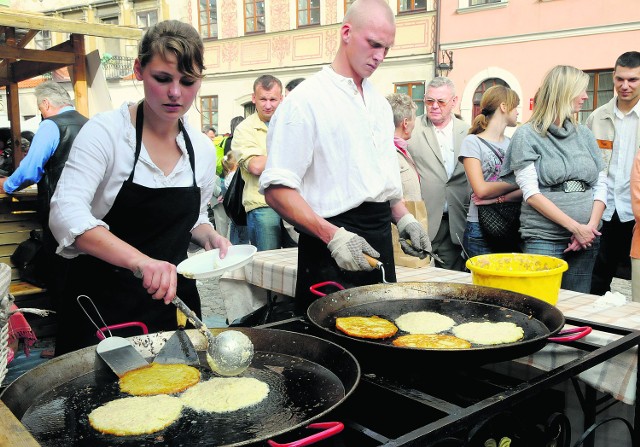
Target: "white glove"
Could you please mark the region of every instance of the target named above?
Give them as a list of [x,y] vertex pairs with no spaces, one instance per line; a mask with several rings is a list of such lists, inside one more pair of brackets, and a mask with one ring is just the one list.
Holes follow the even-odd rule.
[[401,247],[406,254],[418,257],[422,259],[431,253],[432,249],[431,243],[428,234],[420,223],[416,220],[414,216],[409,213],[407,213],[398,221],[397,226],[401,240],[400,241]]
[[364,238],[341,227],[337,231],[327,246],[331,253],[331,255],[336,261],[339,267],[345,270],[352,271],[372,271],[373,268],[364,257],[363,252],[372,257],[377,258],[381,255],[368,244]]

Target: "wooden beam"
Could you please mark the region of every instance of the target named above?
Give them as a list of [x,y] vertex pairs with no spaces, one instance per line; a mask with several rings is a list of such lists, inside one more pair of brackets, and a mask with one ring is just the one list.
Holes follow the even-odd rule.
[[0,26],[7,26],[17,28],[33,30],[48,30],[54,32],[89,35],[98,37],[115,38],[138,40],[142,34],[142,30],[138,28],[126,27],[122,26],[97,23],[91,23],[48,16],[40,14],[26,12],[8,8],[0,8]]
[[38,62],[66,63],[68,65],[74,64],[74,55],[69,52],[46,50],[40,50],[24,49],[6,46],[0,47],[0,58],[2,59],[9,58],[18,60],[22,60]]
[[39,33],[39,30],[29,30],[22,38],[16,47],[23,48]]
[[[70,65],[75,62],[75,57],[71,63],[47,62],[17,61],[7,65],[0,65],[0,85],[6,85],[12,82],[18,82]],[[63,52],[72,54],[74,50],[72,42],[68,40],[45,51]]]
[[77,34],[73,34],[69,37],[74,47],[75,62],[73,66],[73,82],[75,101],[75,107],[77,111],[87,117],[89,116],[87,77],[86,60],[84,36]]

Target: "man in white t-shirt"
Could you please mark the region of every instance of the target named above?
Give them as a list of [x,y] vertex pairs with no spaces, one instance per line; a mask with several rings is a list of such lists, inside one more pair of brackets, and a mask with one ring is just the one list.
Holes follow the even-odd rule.
[[417,250],[427,247],[428,237],[422,227],[408,211],[401,200],[402,194],[398,163],[393,142],[394,127],[391,109],[384,96],[375,91],[368,78],[383,61],[395,38],[395,18],[386,0],[357,0],[347,11],[340,32],[340,45],[333,63],[299,85],[279,107],[271,122],[267,138],[268,158],[266,167],[260,178],[260,186],[269,205],[300,231],[296,295],[303,307],[310,303],[309,286],[320,281],[333,280],[347,287],[381,282],[380,272],[373,271],[364,254],[377,258],[384,264],[387,281],[395,281],[390,222],[397,222],[401,236],[411,241]]
[[588,118],[586,123],[596,138],[606,164],[607,176],[607,200],[603,218],[599,251],[593,271],[591,290],[591,294],[602,295],[610,290],[611,282],[620,267],[629,268],[629,258],[633,228],[635,221],[631,206],[630,179],[632,165],[640,144],[640,52],[631,51],[623,54],[616,61],[613,76],[614,87],[617,95],[607,103],[595,110]]

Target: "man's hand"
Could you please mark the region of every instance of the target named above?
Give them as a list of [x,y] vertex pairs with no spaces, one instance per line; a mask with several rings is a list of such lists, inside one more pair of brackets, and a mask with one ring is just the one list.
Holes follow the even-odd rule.
[[421,259],[425,258],[431,252],[432,248],[430,240],[428,235],[421,224],[416,220],[414,216],[407,212],[397,223],[398,230],[401,240],[401,247],[405,253],[411,256],[415,256]]
[[364,257],[363,253],[378,259],[380,254],[368,244],[366,240],[354,233],[348,231],[341,227],[336,232],[327,246],[340,268],[350,271],[371,271],[373,268]]

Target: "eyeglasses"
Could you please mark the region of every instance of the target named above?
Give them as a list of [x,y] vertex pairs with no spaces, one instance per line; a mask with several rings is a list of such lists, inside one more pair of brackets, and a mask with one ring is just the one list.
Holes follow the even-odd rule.
[[437,103],[439,107],[444,107],[454,98],[452,97],[447,100],[430,98],[425,98],[425,102],[428,106],[432,106],[436,103]]

